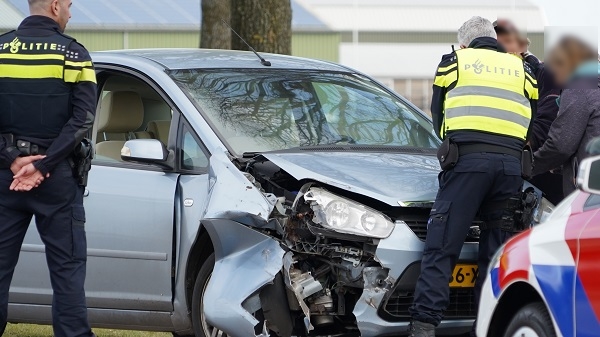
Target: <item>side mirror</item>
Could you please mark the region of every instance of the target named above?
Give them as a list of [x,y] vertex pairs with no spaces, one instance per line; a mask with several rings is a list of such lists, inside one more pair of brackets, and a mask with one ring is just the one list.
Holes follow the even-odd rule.
[[121,151],[121,158],[125,161],[134,162],[149,163],[165,165],[169,156],[169,152],[163,143],[155,139],[137,139],[135,140],[130,140],[126,142]]
[[579,188],[585,192],[593,194],[600,194],[600,156],[593,156],[595,157],[588,158],[582,161],[580,164],[579,172],[577,180]]
[[598,137],[589,142],[586,148],[587,153],[591,156],[595,156],[600,155],[600,137]]

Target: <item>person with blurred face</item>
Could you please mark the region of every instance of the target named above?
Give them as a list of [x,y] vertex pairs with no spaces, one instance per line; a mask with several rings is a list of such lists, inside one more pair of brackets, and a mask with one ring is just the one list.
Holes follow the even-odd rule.
[[[494,27],[498,35],[498,42],[504,47],[506,51],[522,58],[530,67],[534,73],[538,82],[539,98],[537,102],[536,116],[533,121],[529,143],[533,151],[537,151],[548,138],[550,127],[556,118],[558,111],[558,105],[556,101],[560,94],[560,90],[551,72],[536,56],[529,52],[530,41],[524,35],[520,33],[515,25],[508,20],[499,19],[494,23]],[[551,172],[545,172],[529,180],[533,184],[542,190],[545,194],[547,199],[556,205],[563,199],[562,174]]]
[[28,0],[31,15],[23,20],[17,30],[0,35],[0,336],[3,334],[8,320],[9,289],[22,244],[30,223],[34,219],[40,237],[43,243],[52,287],[52,321],[54,337],[94,337],[88,320],[84,286],[86,274],[87,249],[83,200],[85,180],[78,172],[78,165],[85,167],[77,154],[93,124],[97,99],[96,74],[88,51],[74,39],[64,34],[71,15],[72,0]]
[[507,53],[518,55],[521,53],[520,38],[519,34],[516,28],[510,21],[506,20],[498,20],[493,23],[494,24],[494,28],[497,34],[497,40]]
[[535,163],[534,174],[539,174],[552,170],[562,169],[563,175],[563,192],[565,196],[577,189],[575,180],[578,169],[578,163],[588,155],[586,147],[591,140],[600,135],[600,69],[597,50],[575,36],[567,36],[562,38],[551,51],[547,62],[558,84],[564,87],[558,100],[559,112],[549,131],[549,137],[535,154]]

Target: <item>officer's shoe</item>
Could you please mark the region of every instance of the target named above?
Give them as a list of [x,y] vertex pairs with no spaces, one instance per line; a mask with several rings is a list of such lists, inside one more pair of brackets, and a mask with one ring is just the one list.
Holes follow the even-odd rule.
[[412,321],[410,325],[409,332],[409,337],[435,337],[435,327],[433,324],[417,321]]

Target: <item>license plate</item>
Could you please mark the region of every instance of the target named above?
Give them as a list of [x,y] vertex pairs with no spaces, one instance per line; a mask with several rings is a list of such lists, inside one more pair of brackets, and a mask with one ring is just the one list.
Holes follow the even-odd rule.
[[449,285],[451,287],[461,287],[465,288],[474,287],[477,277],[478,273],[478,269],[477,265],[473,264],[457,264],[453,271]]

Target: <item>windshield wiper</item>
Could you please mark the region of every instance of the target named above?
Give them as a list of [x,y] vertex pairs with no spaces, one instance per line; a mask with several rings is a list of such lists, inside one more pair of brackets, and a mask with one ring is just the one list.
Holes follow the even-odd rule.
[[296,147],[285,149],[266,151],[246,152],[242,153],[242,159],[251,159],[262,154],[273,153],[287,153],[299,151],[306,152],[329,152],[333,151],[348,152],[364,152],[397,153],[417,154],[434,155],[437,153],[437,149],[433,148],[426,148],[410,146],[369,145],[353,144],[340,144],[332,143],[330,144],[326,144]]
[[343,135],[337,140],[331,143],[315,145],[295,147],[294,148],[277,150],[265,151],[250,151],[242,153],[242,158],[253,158],[258,155],[265,153],[279,151],[300,150],[305,149],[309,149],[313,147],[319,147],[337,145],[343,146],[346,145],[356,145],[356,141],[352,137]]
[[253,158],[265,152],[252,151],[254,152],[243,152],[242,154],[242,158]]
[[356,142],[352,137],[344,135],[342,135],[337,141],[327,144],[323,144],[326,145],[335,145],[343,143],[348,144],[352,144],[352,145],[356,144]]

